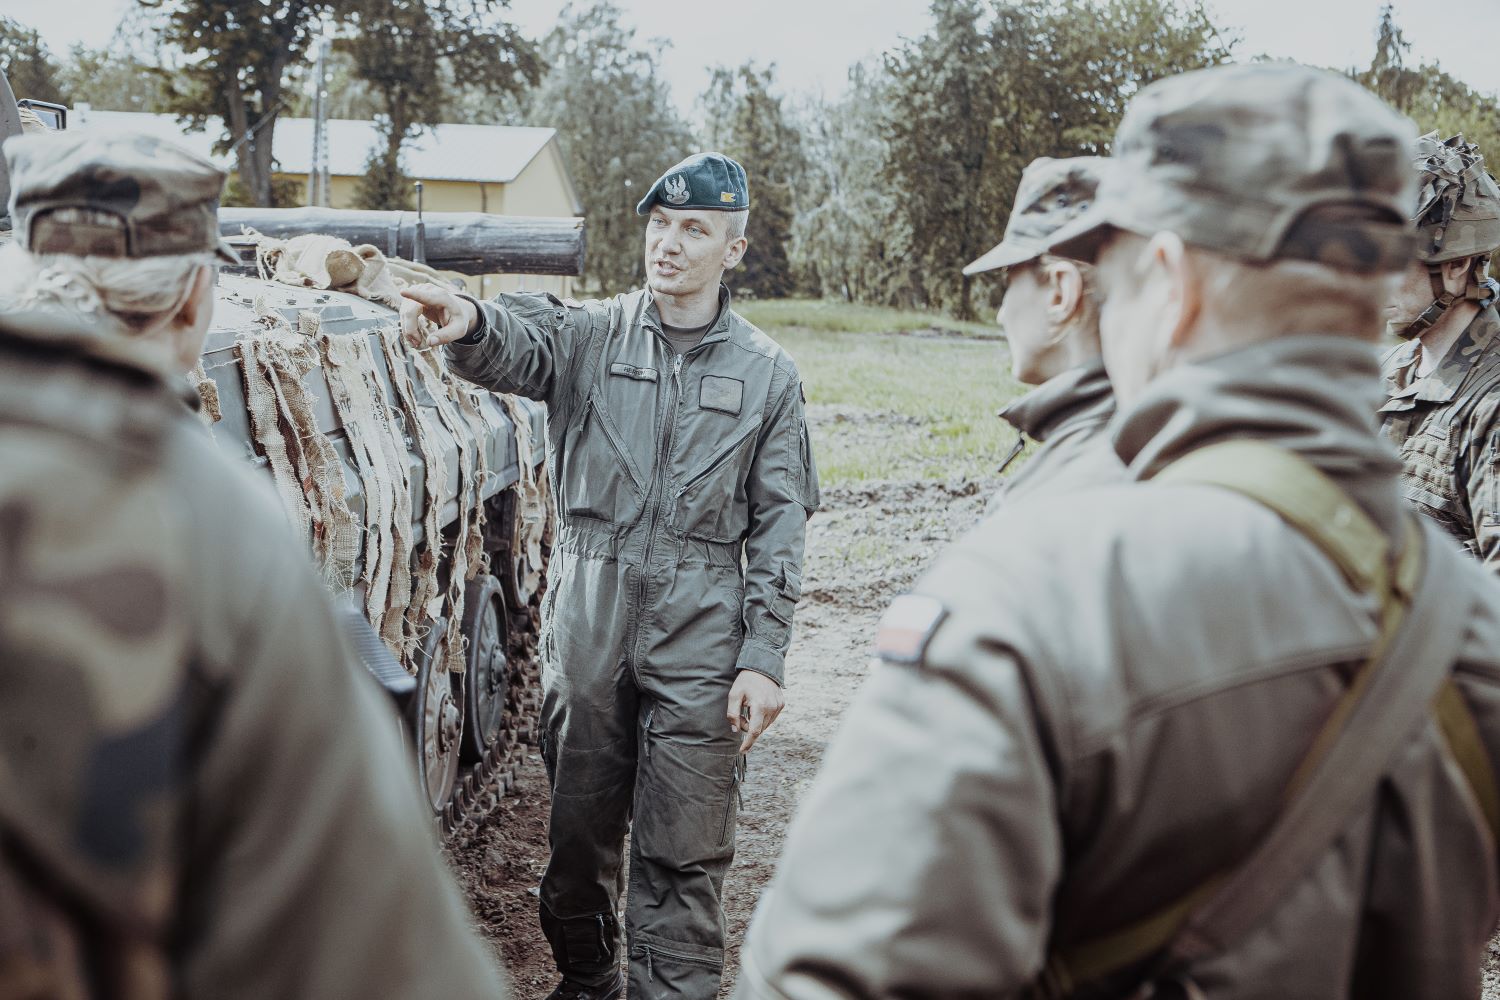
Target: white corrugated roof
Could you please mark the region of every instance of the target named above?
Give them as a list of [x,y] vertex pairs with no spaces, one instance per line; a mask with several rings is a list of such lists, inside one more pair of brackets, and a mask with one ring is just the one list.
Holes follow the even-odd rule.
[[[553,128],[486,125],[439,124],[408,141],[403,150],[404,172],[413,179],[507,183],[513,181],[557,133]],[[172,115],[97,110],[69,114],[69,128],[141,132],[171,140],[231,170],[232,158],[211,151],[222,131],[217,119],[212,119],[204,132],[185,132]],[[358,176],[364,174],[366,160],[377,143],[383,143],[374,122],[334,119],[328,121],[329,169],[334,176]],[[310,171],[312,136],[312,119],[280,117],[275,125],[274,154],[280,172],[296,174]]]

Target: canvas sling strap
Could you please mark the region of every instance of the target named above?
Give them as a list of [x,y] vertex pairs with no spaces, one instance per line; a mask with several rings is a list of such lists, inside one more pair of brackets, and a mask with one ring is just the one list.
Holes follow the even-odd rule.
[[1421,532],[1411,516],[1401,552],[1396,556],[1382,530],[1330,479],[1298,455],[1263,442],[1236,440],[1208,446],[1184,456],[1154,477],[1157,481],[1210,484],[1232,490],[1269,507],[1316,545],[1336,564],[1352,588],[1378,597],[1380,630],[1368,656],[1335,706],[1289,783],[1282,811],[1248,857],[1145,918],[1105,936],[1053,950],[1030,995],[1058,999],[1120,971],[1143,966],[1154,980],[1228,948],[1252,931],[1337,838],[1388,772],[1393,755],[1425,717],[1434,717],[1473,794],[1493,843],[1500,832],[1500,792],[1475,720],[1451,678],[1469,609],[1468,603],[1444,598],[1439,559],[1422,560]]

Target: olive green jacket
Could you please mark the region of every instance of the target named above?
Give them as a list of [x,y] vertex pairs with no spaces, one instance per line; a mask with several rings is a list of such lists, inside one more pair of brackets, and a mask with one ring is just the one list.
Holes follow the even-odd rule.
[[1381,408],[1382,434],[1398,448],[1402,458],[1401,493],[1411,506],[1443,527],[1491,571],[1500,573],[1500,312],[1492,300],[1475,317],[1432,372],[1420,379],[1415,376],[1417,341],[1403,345],[1387,355],[1383,368],[1387,398]]
[[[64,996],[71,970],[93,993],[218,998],[437,997],[494,998],[505,988],[487,948],[475,936],[416,786],[412,751],[401,742],[392,704],[343,642],[329,601],[264,479],[218,450],[166,382],[128,351],[50,319],[0,316],[0,994],[10,973],[39,958]],[[88,957],[56,947],[70,938]]]
[[[1377,632],[1375,599],[1356,590],[1313,542],[1256,501],[1213,485],[1141,481],[1195,448],[1231,438],[1262,439],[1316,464],[1389,534],[1403,517],[1394,456],[1374,432],[1379,390],[1374,354],[1349,338],[1296,336],[1175,369],[1157,378],[1111,428],[1131,481],[1017,500],[947,552],[888,615],[877,643],[884,658],[851,709],[790,831],[779,872],[756,916],[744,950],[739,997],[1019,997],[1042,969],[1050,949],[1092,940],[1154,913],[1240,860],[1277,816],[1292,774]],[[1189,971],[1201,997],[1216,1000],[1299,997],[1422,1000],[1477,996],[1479,966],[1500,907],[1493,847],[1470,788],[1434,724],[1413,732],[1378,793],[1347,819],[1346,830],[1250,936]],[[1500,760],[1500,587],[1433,529],[1426,550],[1449,571],[1446,598],[1473,605],[1454,676],[1493,760]],[[1120,983],[1096,996],[1130,996]]]
[[[482,387],[545,401],[549,405],[550,467],[563,523],[558,542],[568,555],[590,560],[594,567],[574,573],[567,557],[549,590],[551,631],[584,629],[598,620],[602,604],[625,607],[624,639],[600,633],[599,643],[621,641],[623,658],[638,675],[644,664],[755,670],[782,683],[795,603],[800,599],[805,523],[819,502],[817,478],[808,436],[801,382],[793,361],[774,341],[733,312],[722,287],[720,315],[698,346],[679,356],[666,339],[649,289],[582,304],[566,304],[550,296],[506,295],[479,304],[486,329],[477,346],[449,345],[451,369]],[[736,607],[732,622],[716,618],[727,597]]]
[[1003,409],[999,415],[1022,435],[1000,470],[1003,474],[1028,439],[1041,445],[1017,472],[1007,478],[1001,491],[991,501],[987,510],[994,512],[1004,503],[1016,500],[1040,489],[1065,490],[1123,479],[1125,470],[1104,430],[1115,411],[1114,394],[1100,358],[1048,379]]

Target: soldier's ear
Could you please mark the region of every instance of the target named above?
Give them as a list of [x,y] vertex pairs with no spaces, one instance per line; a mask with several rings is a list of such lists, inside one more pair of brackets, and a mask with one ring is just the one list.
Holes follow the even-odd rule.
[[723,259],[723,269],[728,270],[733,269],[742,261],[748,246],[748,238],[743,235],[730,241],[726,247]]
[[1159,319],[1165,350],[1171,353],[1180,350],[1194,337],[1203,303],[1203,276],[1180,235],[1164,230],[1151,237],[1145,250],[1147,281],[1158,285],[1154,290],[1154,310]]
[[1047,313],[1052,325],[1056,327],[1064,325],[1078,313],[1082,306],[1084,296],[1083,277],[1076,262],[1062,259],[1052,259],[1047,268]]

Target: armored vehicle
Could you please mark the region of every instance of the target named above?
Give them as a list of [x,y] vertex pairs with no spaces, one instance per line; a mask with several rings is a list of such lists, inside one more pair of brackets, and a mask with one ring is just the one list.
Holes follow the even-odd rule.
[[[345,619],[367,667],[393,695],[410,738],[426,800],[450,837],[469,833],[509,788],[533,728],[539,691],[535,654],[540,599],[554,516],[547,476],[545,408],[528,400],[477,391],[448,373],[441,352],[414,351],[400,338],[394,284],[352,283],[336,291],[326,268],[309,274],[285,266],[297,237],[314,235],[357,268],[402,270],[401,256],[459,273],[578,274],[583,260],[583,220],[506,218],[475,213],[346,212],[335,210],[225,209],[220,229],[241,251],[242,265],[220,273],[215,312],[195,381],[209,433],[222,448],[265,470],[292,524],[303,536],[330,589],[346,604]],[[0,74],[0,141],[20,131],[16,100]],[[47,122],[66,126],[65,108]],[[0,193],[8,194],[8,179],[0,166]]]

